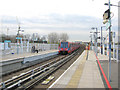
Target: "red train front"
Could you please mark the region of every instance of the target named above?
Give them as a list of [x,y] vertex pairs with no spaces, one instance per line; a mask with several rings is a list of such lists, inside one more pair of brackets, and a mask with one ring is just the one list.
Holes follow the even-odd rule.
[[67,42],[63,41],[65,42],[60,42],[59,50],[59,54],[66,54],[70,53],[74,51],[80,47],[80,44],[78,43],[73,43]]

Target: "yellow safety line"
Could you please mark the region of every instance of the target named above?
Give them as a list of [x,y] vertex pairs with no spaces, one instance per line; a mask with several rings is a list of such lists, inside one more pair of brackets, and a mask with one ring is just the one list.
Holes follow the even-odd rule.
[[82,62],[80,59],[80,63],[75,72],[72,76],[72,77],[66,87],[67,88],[77,88],[79,83],[80,78],[82,74],[85,62],[86,62],[87,52],[86,50],[86,52],[82,60]]

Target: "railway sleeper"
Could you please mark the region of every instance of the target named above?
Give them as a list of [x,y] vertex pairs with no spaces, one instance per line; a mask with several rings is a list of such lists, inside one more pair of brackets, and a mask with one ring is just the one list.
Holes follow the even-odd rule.
[[[35,77],[41,74],[42,74],[42,72],[48,71],[52,68],[54,68],[52,67],[58,68],[58,66],[61,66],[67,62],[72,58],[74,57],[75,53],[74,51],[74,53],[60,61],[59,61],[55,64],[53,64],[53,65],[49,67],[42,70],[40,68],[41,72],[40,70],[37,74],[37,71],[34,75],[32,72],[32,75],[26,78],[22,80],[21,81],[14,84],[8,87],[9,88],[13,88],[13,86],[18,85],[19,86],[26,81],[27,81],[32,78],[30,77],[32,76],[33,77],[32,79],[35,79],[33,78]],[[76,53],[78,51],[77,49]],[[49,64],[47,65],[49,66]],[[45,73],[43,73],[43,74],[44,74]],[[20,85],[20,83],[21,83],[21,84]],[[4,86],[4,85],[3,84],[3,86]]]

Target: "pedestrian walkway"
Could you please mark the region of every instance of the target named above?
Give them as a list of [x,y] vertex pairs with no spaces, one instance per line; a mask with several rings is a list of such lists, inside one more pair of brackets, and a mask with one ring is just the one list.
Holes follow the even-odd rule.
[[104,86],[100,73],[96,60],[96,58],[93,51],[89,51],[88,59],[85,64],[82,76],[81,77],[78,87],[79,88],[104,88]]
[[[111,82],[110,83],[112,88],[118,88],[118,74],[119,76],[118,71],[118,67],[119,69],[118,65],[120,62],[117,62],[117,60],[114,60],[112,57],[111,60],[111,76],[110,74],[111,78]],[[109,56],[105,55],[99,53],[97,57],[98,57],[100,63],[102,68],[103,68],[103,70],[107,78],[108,78],[109,68]]]
[[96,60],[96,58],[94,53],[91,49],[88,54],[88,59],[86,60],[87,55],[87,51],[85,50],[73,64],[58,78],[49,88],[104,88],[104,86],[100,73]]
[[2,60],[11,60],[15,59],[20,58],[28,57],[37,55],[50,53],[59,51],[57,50],[48,50],[46,51],[41,51],[37,53],[25,53],[15,54],[11,54],[3,56],[0,56],[3,58],[0,58],[0,62]]

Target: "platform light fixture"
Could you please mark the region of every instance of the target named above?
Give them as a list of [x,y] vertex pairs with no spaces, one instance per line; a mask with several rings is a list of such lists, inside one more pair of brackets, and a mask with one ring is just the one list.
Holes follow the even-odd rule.
[[[113,6],[120,7],[120,6],[116,5],[110,4],[110,6]],[[104,3],[104,5],[109,5],[108,3]]]

